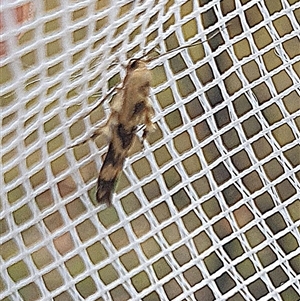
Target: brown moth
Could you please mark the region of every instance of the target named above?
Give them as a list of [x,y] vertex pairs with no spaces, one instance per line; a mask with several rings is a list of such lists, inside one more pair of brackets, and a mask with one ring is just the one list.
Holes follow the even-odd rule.
[[140,59],[132,59],[129,63],[126,69],[126,74],[122,86],[119,90],[111,106],[111,114],[105,126],[97,131],[93,136],[102,133],[106,133],[110,139],[108,151],[98,177],[96,196],[98,202],[110,205],[112,200],[112,195],[118,176],[122,169],[129,150],[133,144],[138,125],[146,125],[143,134],[143,139],[146,139],[148,133],[154,130],[154,126],[151,120],[154,115],[154,111],[149,98],[151,77],[151,73],[147,66],[147,62]]
[[[124,162],[136,136],[138,126],[145,125],[144,131],[142,136],[143,140],[147,137],[148,133],[153,131],[155,127],[151,120],[154,116],[154,110],[149,98],[151,78],[151,71],[147,68],[147,64],[158,57],[143,59],[131,59],[126,68],[126,75],[121,87],[117,89],[117,93],[112,103],[110,116],[106,124],[94,133],[93,138],[103,133],[109,137],[110,141],[108,151],[99,174],[97,183],[96,198],[98,203],[111,205],[112,201],[112,196],[117,179],[123,167]],[[185,48],[202,44],[204,41],[196,42],[189,45],[176,48],[159,56],[161,57],[174,51],[178,51]]]

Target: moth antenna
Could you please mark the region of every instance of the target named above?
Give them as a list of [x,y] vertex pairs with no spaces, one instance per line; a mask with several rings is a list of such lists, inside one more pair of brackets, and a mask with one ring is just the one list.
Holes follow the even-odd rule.
[[[147,63],[147,62],[151,60],[147,59],[147,57],[149,54],[155,51],[159,53],[160,55],[160,50],[159,52],[158,48],[153,48],[155,49],[152,49],[145,53],[139,57],[134,57],[130,59],[128,64],[127,65],[131,63],[129,62],[143,60]],[[123,66],[122,64],[122,66],[126,68],[126,66]],[[144,59],[145,57],[146,59]]]
[[[111,64],[110,66],[113,66],[120,65],[120,60],[117,58],[115,59],[114,60]],[[121,65],[122,65],[122,64],[121,63]]]
[[[198,41],[194,42],[189,45],[187,45],[175,48],[171,50],[164,53],[162,53],[156,48],[153,49],[159,54],[159,55],[155,57],[147,58],[145,60],[147,63],[152,61],[160,57],[162,57],[171,53],[179,51],[183,49],[189,48],[192,47],[203,44],[204,43],[209,41],[218,34],[219,34],[220,31],[219,31],[215,33],[210,37],[209,38],[202,41]],[[144,56],[146,56],[153,51],[153,50],[151,50]],[[143,55],[142,59],[144,57]]]

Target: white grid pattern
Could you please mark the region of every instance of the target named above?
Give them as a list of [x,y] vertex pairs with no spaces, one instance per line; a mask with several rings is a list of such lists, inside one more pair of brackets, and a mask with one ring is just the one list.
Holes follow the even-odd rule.
[[[1,300],[274,300],[300,300],[299,272],[300,150],[299,16],[300,2],[289,0],[157,1],[77,1],[73,0],[17,1],[1,1],[1,131],[0,296]],[[158,129],[150,137],[144,150],[137,144],[127,161],[111,209],[95,205],[95,184],[107,143],[101,138],[70,149],[70,145],[88,138],[108,117],[107,103],[98,107],[99,99],[125,75],[121,62],[158,46],[163,53],[171,48],[206,39],[218,30],[219,34],[198,46],[159,57],[149,65],[153,75],[153,87],[150,95],[156,114],[154,120]],[[16,7],[23,8],[32,3],[33,17],[23,21],[16,20]]]

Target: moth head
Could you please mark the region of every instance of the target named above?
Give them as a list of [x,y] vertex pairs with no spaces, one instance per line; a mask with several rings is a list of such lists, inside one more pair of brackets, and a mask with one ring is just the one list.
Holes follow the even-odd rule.
[[138,59],[131,59],[128,64],[127,67],[127,71],[131,72],[135,70],[140,68],[141,69],[146,67],[146,62],[142,61],[144,60]]
[[133,70],[137,69],[139,64],[137,59],[133,59],[129,62],[128,67],[128,69]]

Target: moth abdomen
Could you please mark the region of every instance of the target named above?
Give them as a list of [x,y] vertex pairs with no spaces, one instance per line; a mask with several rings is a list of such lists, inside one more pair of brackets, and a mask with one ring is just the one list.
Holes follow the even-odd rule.
[[118,124],[114,129],[108,151],[100,172],[98,179],[98,184],[96,196],[98,202],[101,203],[111,204],[112,194],[114,190],[117,180],[118,176],[122,169],[124,164],[125,159],[127,155],[128,151],[132,145],[135,134],[135,127],[130,130],[126,130],[123,124]]
[[114,190],[117,180],[119,174],[123,167],[125,159],[125,155],[117,151],[114,146],[113,142],[111,142],[106,156],[99,174],[98,179],[97,187],[96,198],[99,203],[105,203],[109,205],[111,204],[112,194]]

